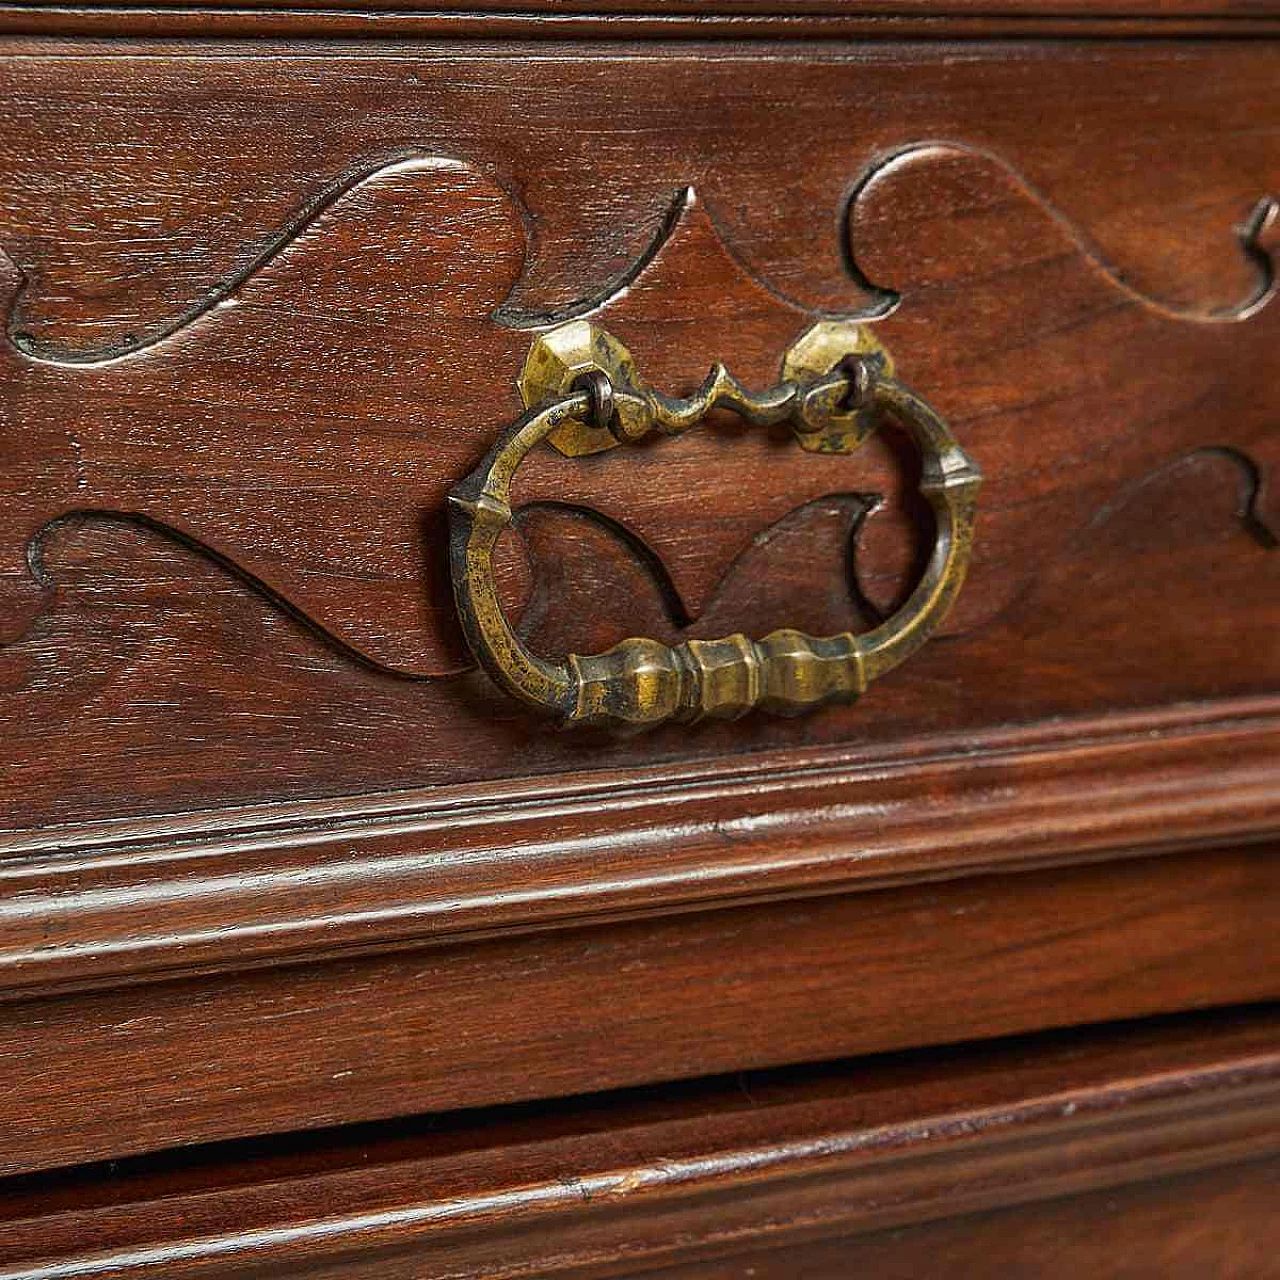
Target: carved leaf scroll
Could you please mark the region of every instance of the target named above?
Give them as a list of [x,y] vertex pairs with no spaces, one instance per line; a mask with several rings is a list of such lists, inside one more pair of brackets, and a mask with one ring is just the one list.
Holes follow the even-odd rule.
[[[1263,546],[1248,516],[1256,479],[1244,459],[1221,451],[1196,451],[1130,483],[1093,517],[993,623],[979,631],[936,640],[914,657],[910,679],[882,682],[874,716],[865,705],[793,722],[762,718],[703,728],[696,741],[679,727],[645,739],[607,739],[547,732],[474,676],[450,684],[406,682],[352,663],[207,558],[132,522],[68,519],[50,532],[46,553],[62,590],[38,626],[0,654],[0,830],[277,798],[286,792],[342,795],[583,766],[618,767],[668,754],[854,740],[865,745],[942,731],[981,736],[987,727],[1047,715],[1080,715],[1189,699],[1266,695],[1280,678],[1280,556]],[[681,633],[647,570],[603,553],[615,534],[573,513],[535,506],[524,515],[534,564],[550,588],[529,610],[526,622],[541,645],[575,640],[583,627],[579,598],[557,588],[594,566],[602,591],[629,593],[614,619],[591,619],[601,629],[629,619]],[[708,609],[707,624],[724,629],[717,609],[763,605],[756,558],[780,548],[792,563],[828,562],[843,575],[840,551],[856,524],[857,504],[841,499],[816,503],[768,534],[769,545],[745,551]],[[861,625],[866,616],[832,590],[818,594],[800,577],[772,576],[767,605],[808,625]],[[1223,608],[1223,601],[1243,598],[1250,608]],[[1167,531],[1176,525],[1180,538],[1172,554]]]
[[[525,239],[518,212],[502,190],[461,163],[421,156],[384,165],[297,224],[279,249],[166,334],[90,362],[70,361],[12,344],[0,352],[0,383],[6,390],[0,517],[1,612],[9,628],[42,602],[48,584],[32,584],[27,572],[28,546],[39,579],[39,530],[69,510],[102,510],[145,517],[208,549],[351,649],[380,665],[421,675],[458,669],[447,580],[433,554],[445,528],[438,498],[477,459],[490,429],[476,406],[511,406],[510,372],[524,342],[490,318],[522,269]],[[20,281],[11,272],[6,281],[11,306]]]
[[1258,201],[1241,225],[1241,248],[1256,270],[1253,286],[1234,306],[1196,317],[1140,295],[1099,258],[1078,231],[1004,160],[963,146],[932,143],[904,150],[889,163],[873,167],[854,189],[847,215],[848,244],[858,275],[900,302],[876,329],[914,385],[935,388],[938,404],[988,477],[968,588],[952,618],[957,631],[980,626],[1002,611],[1127,484],[1200,447],[1224,447],[1249,460],[1260,480],[1254,508],[1258,528],[1273,542],[1280,520],[1270,476],[1280,462],[1274,354],[1280,347],[1280,308],[1273,306],[1279,206],[1273,197]]
[[[652,246],[629,270],[568,311],[535,319],[507,301],[526,267],[525,214],[498,184],[465,163],[433,156],[400,156],[320,194],[252,264],[171,325],[91,359],[61,354],[18,333],[0,353],[0,624],[12,638],[47,601],[53,586],[42,565],[43,530],[72,511],[121,515],[164,528],[219,560],[368,663],[409,676],[441,676],[464,669],[442,558],[444,493],[519,409],[511,384],[530,337],[514,325],[589,313],[624,338],[653,383],[678,394],[697,384],[712,361],[728,356],[748,384],[772,382],[779,354],[813,316],[744,269],[691,189],[678,193]],[[1241,241],[1258,274],[1250,295],[1222,316],[1188,316],[1145,298],[1112,271],[1071,224],[1001,158],[967,147],[931,142],[872,165],[855,186],[848,212],[850,274],[881,299],[879,331],[909,382],[928,391],[989,476],[974,567],[951,630],[973,629],[1000,613],[1124,484],[1208,443],[1251,458],[1261,477],[1278,461],[1271,365],[1278,341],[1271,263],[1275,205],[1256,206]],[[849,488],[886,499],[860,533],[857,588],[871,609],[891,609],[913,572],[917,523],[906,496],[912,486],[890,432],[844,462],[798,452],[787,440],[724,423],[681,439],[581,460],[542,455],[522,474],[518,500],[599,511],[657,566],[677,619],[696,624],[744,547],[797,509]],[[1254,504],[1260,525],[1279,528],[1265,483]],[[24,283],[13,268],[3,281],[12,309]]]
[[[531,337],[493,319],[524,262],[523,219],[505,192],[469,167],[432,156],[390,162],[314,207],[271,252],[168,330],[95,359],[64,357],[18,336],[0,355],[0,377],[11,392],[6,443],[19,461],[0,478],[8,499],[0,510],[0,575],[10,636],[46,602],[51,585],[41,568],[42,529],[72,511],[134,516],[206,549],[365,661],[405,675],[438,677],[465,669],[442,556],[445,493],[520,408],[512,384]],[[613,516],[662,561],[684,617],[696,618],[742,546],[795,508],[851,483],[849,470],[795,449],[789,440],[722,422],[691,438],[630,452],[643,480],[619,470],[621,458],[566,460],[548,451],[521,475],[520,501],[571,500]],[[780,355],[813,317],[752,279],[729,253],[691,189],[677,193],[659,239],[632,272],[584,308],[625,332],[655,384],[678,390],[696,386],[714,359],[735,350],[735,370],[757,386],[776,381]],[[21,281],[9,274],[10,304]]]

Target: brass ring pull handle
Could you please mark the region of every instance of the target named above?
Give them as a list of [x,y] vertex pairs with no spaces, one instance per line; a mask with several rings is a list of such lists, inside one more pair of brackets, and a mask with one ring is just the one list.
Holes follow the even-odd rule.
[[[529,411],[505,432],[475,470],[450,493],[450,556],[455,598],[466,639],[477,661],[500,687],[527,706],[566,723],[640,729],[672,719],[733,718],[757,708],[791,716],[830,702],[853,702],[874,680],[906,659],[938,629],[961,587],[970,554],[980,473],[934,410],[892,377],[889,357],[864,328],[842,323],[815,324],[785,355],[782,381],[760,395],[748,392],[718,364],[697,393],[686,400],[669,398],[643,385],[626,350],[608,334],[578,320],[536,340],[520,383]],[[647,638],[630,638],[603,653],[552,662],[531,652],[512,630],[499,603],[492,560],[495,545],[512,518],[510,487],[517,467],[544,439],[573,456],[636,441],[651,431],[675,435],[694,427],[715,407],[731,409],[752,425],[789,424],[801,448],[828,453],[850,452],[886,417],[910,433],[922,456],[921,490],[936,516],[935,544],[922,579],[899,611],[868,633],[814,637],[784,628],[755,641],[742,634],[669,646]]]

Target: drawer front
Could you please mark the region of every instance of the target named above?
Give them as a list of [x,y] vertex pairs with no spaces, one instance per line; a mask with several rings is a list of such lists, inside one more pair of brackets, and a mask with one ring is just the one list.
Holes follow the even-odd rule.
[[[33,45],[12,41],[0,66],[0,235],[7,258],[0,489],[0,712],[7,826],[679,761],[835,743],[877,749],[952,732],[976,742],[1012,723],[1271,693],[1280,667],[1277,522],[1269,476],[1277,448],[1277,310],[1271,301],[1280,153],[1258,107],[1273,92],[1280,54],[1270,42],[895,45],[415,48]],[[576,316],[615,335],[655,389],[687,396],[717,359],[752,390],[776,384],[783,352],[819,319],[856,316],[890,353],[899,378],[941,414],[984,477],[966,583],[938,635],[855,703],[800,718],[671,725],[638,738],[556,731],[499,694],[476,672],[455,613],[447,547],[447,496],[522,409],[515,382],[537,337]],[[724,417],[676,438],[574,459],[540,447],[521,466],[496,571],[502,604],[531,651],[592,653],[633,635],[667,642],[793,627],[815,635],[870,629],[902,607],[935,541],[916,448],[888,424],[850,456],[829,456]]]
[[1066,1280],[1082,1274],[1157,1280],[1227,1274],[1272,1277],[1280,1232],[1274,1209],[1280,1178],[1280,1076],[1274,1015],[1173,1020],[1162,1025],[906,1055],[865,1064],[836,1064],[574,1101],[556,1108],[519,1108],[368,1127],[304,1142],[284,1141],[197,1152],[179,1168],[169,1156],[11,1183],[0,1225],[0,1274],[9,1280],[66,1275],[139,1278],[306,1276],[312,1280],[481,1280],[532,1275],[548,1277],[844,1278],[861,1262],[876,1276],[921,1276],[943,1255],[948,1274],[979,1278],[993,1274]]
[[[1259,41],[436,44],[25,42],[0,47],[0,286],[9,318],[0,356],[0,1048],[7,1048],[0,1134],[8,1173],[171,1146],[1223,1004],[1277,998],[1275,833],[1280,830],[1280,584],[1275,280],[1280,147],[1260,104],[1274,94],[1280,45]],[[716,637],[894,632],[904,659],[851,704],[618,733],[540,719],[490,681],[496,657],[454,602],[492,578],[489,620],[510,619],[515,648],[556,662],[644,636],[638,690]],[[487,452],[521,417],[531,354],[590,324],[630,352],[569,414],[690,428],[575,457],[540,444],[522,459],[492,563],[450,545],[450,494],[493,518]],[[800,407],[828,396],[821,432],[855,400],[887,410],[851,453],[815,448]],[[982,473],[973,512],[937,497]],[[946,609],[915,607],[934,569]],[[800,357],[836,333],[825,367]],[[74,1059],[82,1087],[50,1091]]]
[[[1280,894],[1280,850],[1273,846],[968,880],[619,922],[355,957],[29,998],[0,1006],[0,1175],[224,1139],[552,1097],[1155,1014],[1280,998],[1280,945],[1273,911]],[[247,924],[229,939],[249,963],[253,939]],[[175,939],[161,954],[191,964]]]

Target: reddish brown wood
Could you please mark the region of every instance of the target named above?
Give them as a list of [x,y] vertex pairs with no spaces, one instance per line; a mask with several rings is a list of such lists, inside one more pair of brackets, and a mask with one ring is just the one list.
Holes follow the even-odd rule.
[[[1111,17],[1214,16],[1242,18],[1276,13],[1276,0],[1003,0],[1002,4],[987,0],[719,0],[711,12],[716,15],[761,14],[772,17],[921,14],[967,13],[980,16],[1029,14],[1107,16]],[[478,14],[497,15],[508,13],[543,16],[558,13],[589,14],[625,13],[661,16],[702,14],[709,9],[701,0],[479,0],[467,7]],[[179,0],[168,7],[178,11],[233,9],[257,10],[282,7],[273,0]],[[359,7],[370,14],[431,10],[416,0],[369,0]],[[345,7],[345,0],[292,0],[286,7],[295,10],[299,18],[307,12]],[[110,7],[120,10],[118,20],[132,10],[154,8],[154,0],[115,0]],[[76,6],[88,10],[108,6],[90,3]]]
[[809,1243],[627,1275],[654,1280],[844,1280],[855,1274],[873,1275],[879,1280],[916,1280],[945,1260],[947,1275],[958,1280],[986,1280],[994,1269],[1010,1280],[1070,1280],[1085,1274],[1105,1280],[1201,1280],[1206,1276],[1236,1276],[1270,1280],[1280,1275],[1280,1243],[1275,1206],[1280,1195],[1280,1161],[1273,1158],[1026,1206],[838,1240]]
[[[1268,43],[975,46],[962,58],[930,48],[672,47],[659,59],[635,49],[504,51],[443,48],[430,58],[334,49],[156,50],[10,44],[0,83],[13,125],[0,140],[0,229],[22,276],[6,367],[3,623],[13,640],[0,654],[8,826],[726,755],[826,742],[894,743],[944,731],[981,738],[1010,722],[1271,693],[1280,674],[1273,502],[1275,309],[1267,293],[1280,162],[1252,122],[1275,77]],[[987,475],[976,562],[951,631],[857,707],[789,725],[761,720],[621,742],[544,733],[465,674],[440,548],[443,495],[517,409],[511,382],[536,323],[614,291],[594,314],[623,334],[656,384],[680,391],[719,355],[753,383],[772,380],[781,349],[821,310],[898,306],[878,323],[908,380],[947,413]],[[507,588],[538,642],[553,651],[648,631],[667,637],[794,624],[816,631],[863,624],[899,600],[930,531],[908,499],[911,465],[890,434],[844,465],[725,429],[593,460],[536,459]],[[888,495],[843,555],[860,493]],[[544,503],[582,504],[628,527],[630,543],[599,522]],[[789,130],[806,138],[805,161],[778,176]],[[206,555],[137,523],[139,513],[208,546]],[[106,95],[118,107],[89,133],[72,127]],[[737,141],[713,157],[697,141],[719,129]],[[603,129],[566,130],[564,101]],[[120,356],[99,368],[64,363],[97,352]]]
[[[550,734],[472,679],[441,693],[362,669],[272,610],[220,571],[148,535],[99,525],[60,533],[48,563],[56,566],[61,598],[29,638],[0,653],[5,770],[0,826],[11,831],[52,823],[315,794],[345,794],[561,769],[641,769],[652,761],[793,746],[844,734],[872,759],[888,757],[895,736],[946,734],[972,752],[984,743],[1001,753],[1002,735],[981,726],[1026,720],[1032,707],[1056,716],[1141,708],[1173,699],[1268,695],[1276,686],[1265,673],[1275,662],[1274,557],[1253,540],[1236,518],[1241,472],[1226,458],[1208,458],[1181,466],[1137,494],[1134,505],[1078,545],[1088,578],[1066,554],[1019,607],[971,638],[939,639],[852,709],[789,724],[763,718],[624,741]],[[762,621],[794,620],[819,630],[825,606],[799,578],[792,587],[772,579],[768,606],[751,612]],[[606,617],[589,629],[557,617],[585,600],[570,590],[541,626],[548,649],[560,638],[607,640],[623,628]],[[625,592],[624,620],[668,634],[663,615],[637,591]],[[554,546],[571,562],[580,546],[560,519]],[[465,718],[465,740],[440,719],[451,709]],[[731,613],[712,609],[710,624],[727,627]],[[1167,585],[1173,572],[1187,575],[1173,597]],[[1177,526],[1184,540],[1170,545],[1162,533]],[[1135,620],[1163,617],[1169,625],[1133,626]],[[1194,785],[1215,789],[1218,780],[1208,772]],[[1222,609],[1233,598],[1249,608]]]
[[889,3],[772,4],[750,0],[707,7],[694,1],[638,5],[622,0],[575,4],[546,0],[439,10],[399,0],[357,7],[334,0],[241,4],[234,0],[211,0],[206,4],[156,4],[149,0],[130,0],[126,5],[0,3],[0,32],[42,36],[254,39],[262,37],[409,40],[440,38],[546,40],[692,39],[775,40],[779,38],[836,40],[1066,38],[1274,37],[1280,30],[1273,0],[1135,0],[1131,4],[1104,0],[1025,0],[996,7],[980,0],[893,0]]
[[[1240,254],[1236,229],[1259,198],[1276,192],[1277,160],[1251,126],[1273,77],[1275,52],[1266,42],[973,45],[962,52],[928,46],[670,45],[658,57],[644,47],[500,49],[443,44],[433,48],[190,44],[176,50],[140,44],[28,43],[6,42],[5,84],[12,120],[0,153],[13,179],[1,194],[11,256],[35,278],[17,325],[54,347],[109,348],[155,332],[253,260],[307,203],[336,181],[407,150],[442,151],[501,181],[529,213],[538,251],[513,301],[528,311],[560,310],[603,290],[644,252],[677,193],[692,182],[735,252],[753,273],[805,306],[847,310],[866,298],[844,268],[838,222],[851,187],[869,164],[912,142],[949,139],[990,151],[1011,165],[1135,288],[1156,300],[1206,309],[1229,306],[1255,288],[1257,268]],[[78,134],[65,126],[112,91],[116,107],[94,133]],[[36,173],[64,170],[82,177],[59,201],[41,193]],[[777,180],[785,149],[800,134],[807,155]],[[708,128],[738,141],[718,158],[701,144]],[[410,260],[387,264],[387,286],[424,267]],[[167,220],[149,223],[138,207],[164,199]],[[369,107],[355,129],[343,95]],[[754,188],[771,194],[758,208],[741,196]],[[598,121],[590,131],[562,128],[573,119]],[[203,124],[201,149],[181,147]],[[770,358],[739,347],[734,357]]]
[[[1108,33],[1274,35],[1274,3],[918,5],[531,6],[464,14],[246,5],[1,8],[0,60],[0,289],[9,308],[0,390],[0,1174],[176,1149],[114,1181],[100,1168],[0,1186],[0,1275],[529,1276],[732,1268],[916,1270],[931,1253],[1025,1274],[1054,1230],[1073,1233],[1060,1275],[1134,1258],[1160,1276],[1265,1267],[1270,1183],[1277,1146],[1276,1020],[1270,1012],[1031,1047],[976,1048],[529,1115],[414,1122],[410,1135],[341,1134],[291,1156],[298,1131],[1252,1001],[1279,1000],[1280,592],[1276,278],[1280,157],[1270,119],[1280,46],[1269,40],[1093,40]],[[836,311],[874,321],[907,381],[946,414],[987,475],[973,575],[948,632],[857,707],[790,723],[756,720],[622,740],[550,733],[495,696],[459,646],[442,559],[442,497],[519,409],[512,382],[535,331],[586,312],[624,338],[655,385],[684,393],[717,357],[756,387],[774,380],[781,350],[816,317]],[[790,625],[817,632],[869,625],[901,600],[932,537],[892,430],[842,465],[721,424],[682,440],[578,462],[531,460],[502,590],[532,641],[550,651]],[[1087,1229],[1106,1190],[1135,1183],[1122,1236]],[[1073,40],[851,41],[846,38],[1068,32]],[[254,1136],[267,1152],[192,1156],[190,1144]],[[53,31],[222,39],[53,41]],[[1224,1217],[1212,1233],[1188,1228],[1197,1195]]]
[[445,1117],[270,1151],[209,1153],[179,1168],[172,1158],[12,1186],[0,1217],[0,1275],[50,1279],[62,1274],[169,1277],[291,1275],[366,1280],[633,1275],[673,1263],[680,1277],[847,1276],[837,1260],[865,1261],[876,1276],[916,1276],[930,1246],[963,1276],[989,1276],[992,1262],[1016,1276],[1177,1277],[1274,1274],[1280,1106],[1280,1027],[1273,1012],[1183,1022],[767,1075],[487,1116]]
[[766,778],[754,762],[555,776],[480,788],[444,788],[219,810],[183,817],[126,820],[37,831],[0,841],[0,993],[67,990],[135,979],[448,941],[697,908],[1178,850],[1224,840],[1265,839],[1280,822],[1280,740],[1273,715],[1235,703],[1233,719],[1182,712],[1077,721],[1003,735],[976,758],[967,739],[931,740],[888,755],[882,748],[775,755]]
[[590,927],[518,938],[13,1003],[0,1020],[5,1089],[0,1098],[0,1167],[12,1172],[231,1136],[291,1130],[454,1107],[479,1105],[1225,1003],[1280,998],[1280,935],[1274,927],[1280,859],[1269,847],[963,881]]

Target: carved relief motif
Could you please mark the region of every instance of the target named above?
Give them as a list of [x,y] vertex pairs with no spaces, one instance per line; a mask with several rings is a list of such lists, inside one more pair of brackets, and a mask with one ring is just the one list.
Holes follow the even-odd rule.
[[[0,364],[5,397],[0,449],[0,640],[19,636],[55,590],[43,558],[48,531],[73,513],[128,518],[166,531],[231,568],[247,584],[309,622],[363,663],[415,678],[456,674],[468,666],[456,630],[443,558],[445,494],[518,407],[512,383],[534,328],[588,313],[625,339],[657,383],[693,388],[713,358],[731,351],[748,384],[767,385],[778,371],[766,365],[815,315],[744,269],[691,188],[677,194],[650,247],[628,270],[579,303],[546,316],[511,301],[528,270],[527,214],[505,190],[473,166],[436,155],[396,155],[319,192],[249,263],[181,315],[124,344],[78,350],[26,334],[11,321]],[[875,299],[870,308],[911,383],[931,393],[990,477],[971,582],[950,629],[969,631],[999,615],[1124,484],[1206,444],[1235,451],[1265,480],[1278,448],[1263,353],[1275,350],[1274,199],[1257,203],[1239,236],[1257,279],[1236,305],[1207,312],[1167,305],[1134,289],[1002,158],[968,146],[931,142],[900,149],[869,167],[854,186],[847,212],[849,273]],[[873,443],[853,471],[787,449],[763,435],[740,440],[729,424],[654,451],[640,484],[612,458],[539,457],[517,496],[533,510],[575,510],[638,549],[685,628],[696,634],[741,550],[842,491],[877,496],[851,561],[852,594],[873,617],[889,612],[911,582],[916,531],[901,460],[888,442]],[[514,547],[508,565],[507,591],[545,602]],[[1279,528],[1265,483],[1253,497],[1254,526],[1264,534]],[[1181,373],[1176,382],[1147,373],[1160,365],[1143,354],[1174,350]],[[28,282],[5,263],[6,310],[14,315]],[[1015,330],[999,295],[1013,287],[1021,298]]]
[[[1257,479],[1244,458],[1219,451],[1196,451],[1127,484],[1075,534],[997,619],[977,631],[936,640],[914,659],[909,678],[883,683],[878,715],[861,706],[795,722],[760,718],[665,731],[644,739],[593,738],[546,731],[475,675],[442,685],[400,680],[352,662],[206,556],[131,521],[68,519],[49,532],[45,553],[60,590],[38,628],[0,652],[0,706],[15,712],[3,724],[5,788],[0,789],[0,830],[310,794],[343,795],[576,767],[621,767],[699,748],[713,752],[849,739],[873,753],[906,735],[975,731],[1026,716],[1088,715],[1179,700],[1267,694],[1280,671],[1280,555],[1265,546],[1248,514]],[[540,501],[518,514],[534,587],[523,621],[531,647],[548,652],[604,647],[637,632],[677,642],[687,628],[651,554],[617,528],[575,508]],[[716,635],[747,614],[765,630],[789,624],[823,634],[875,625],[876,609],[850,591],[846,572],[855,535],[872,523],[864,496],[851,493],[817,501],[787,517],[744,548],[707,604],[702,623]],[[1169,529],[1177,528],[1178,584],[1169,590]],[[1106,642],[1135,614],[1152,625],[1126,628],[1124,644]],[[832,565],[832,575],[815,582],[813,565]],[[1224,645],[1249,659],[1223,664]],[[1222,601],[1242,598],[1249,609],[1223,609]]]

